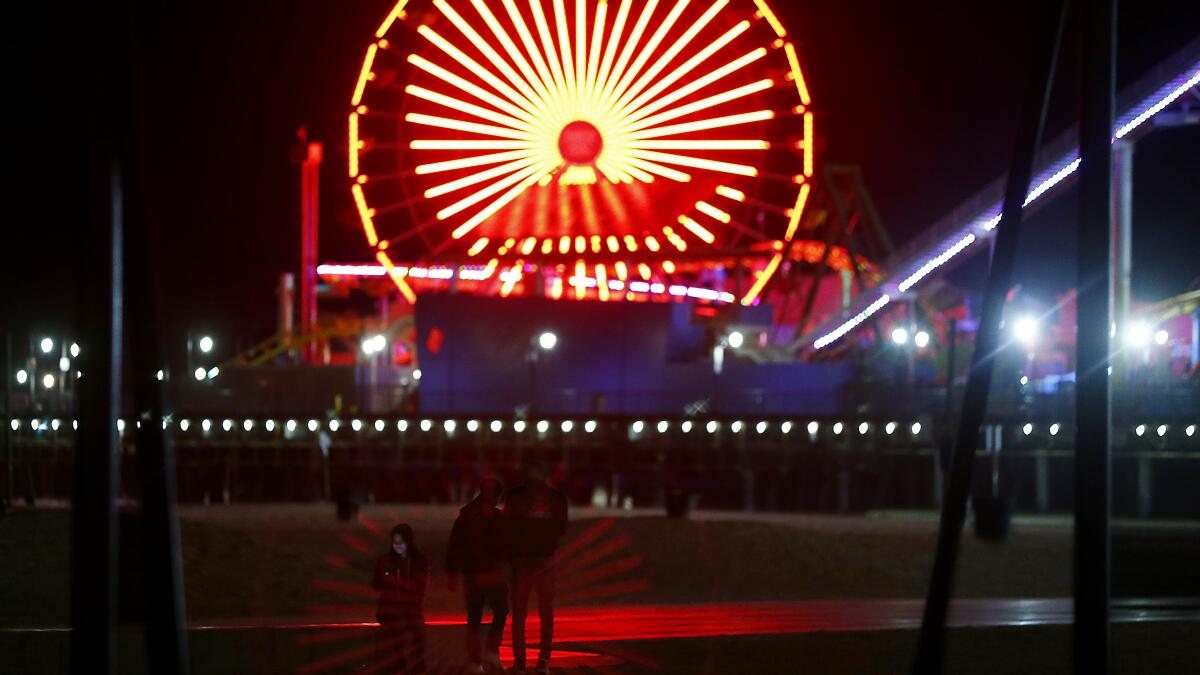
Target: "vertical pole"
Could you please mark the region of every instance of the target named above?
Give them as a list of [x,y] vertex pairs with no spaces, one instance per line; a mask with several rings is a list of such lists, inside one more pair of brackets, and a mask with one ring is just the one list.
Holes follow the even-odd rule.
[[950,319],[947,331],[947,350],[946,385],[943,415],[943,426],[938,461],[938,465],[943,472],[949,469],[953,440],[952,425],[954,405],[954,386],[957,338],[957,319]]
[[[997,227],[982,311],[951,463],[949,480],[940,521],[938,541],[912,672],[922,675],[938,675],[943,671],[944,633],[958,550],[965,521],[967,497],[970,491],[979,431],[984,418],[995,358],[1001,346],[1001,317],[1015,261],[1024,200],[1029,190],[1036,151],[1040,145],[1066,13],[1067,0],[1058,6],[1046,5],[1046,16],[1038,22],[1034,46],[1035,52],[1016,137],[1013,161],[1006,183],[1001,219]],[[1057,17],[1049,12],[1057,9]]]
[[[86,228],[89,244],[80,248],[85,276],[81,307],[83,350],[80,360],[87,377],[81,381],[74,463],[74,492],[72,504],[72,607],[71,662],[74,673],[116,673],[115,627],[117,587],[117,516],[116,499],[119,477],[119,443],[115,419],[120,415],[122,320],[123,297],[122,288],[123,257],[122,252],[123,212],[120,165],[107,146],[101,152],[94,181],[108,210],[92,227]],[[111,132],[101,120],[101,133]],[[100,216],[101,205],[97,203],[96,216]],[[109,73],[100,75],[107,82]]]
[[1115,320],[1119,330],[1124,331],[1128,325],[1131,302],[1132,249],[1132,217],[1134,142],[1127,139],[1118,139],[1113,143],[1114,155],[1114,178],[1116,194],[1116,211],[1113,265],[1115,282],[1115,302],[1114,306]]
[[1082,34],[1080,143],[1081,161],[1079,185],[1077,353],[1075,493],[1074,664],[1076,673],[1101,674],[1109,672],[1110,518],[1111,389],[1108,370],[1113,296],[1112,281],[1113,180],[1111,140],[1114,116],[1115,75],[1116,0],[1090,0],[1082,3],[1079,26]]
[[15,504],[14,453],[11,434],[12,409],[12,381],[14,377],[12,366],[12,339],[11,330],[5,329],[4,341],[3,376],[4,377],[3,396],[4,412],[3,427],[0,431],[0,440],[3,440],[6,466],[5,491],[5,505],[11,507]]
[[[300,282],[300,319],[301,329],[306,335],[315,328],[317,318],[317,302],[316,298],[319,214],[319,168],[322,161],[323,152],[322,143],[305,141],[303,149],[305,154],[301,162],[301,259]],[[304,363],[311,364],[317,361],[316,341],[307,341],[302,349]]]

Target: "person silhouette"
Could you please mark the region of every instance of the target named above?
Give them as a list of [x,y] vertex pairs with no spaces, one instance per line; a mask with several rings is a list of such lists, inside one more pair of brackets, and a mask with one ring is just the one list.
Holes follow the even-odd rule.
[[[467,609],[467,628],[466,641],[470,672],[503,671],[499,650],[509,610],[507,585],[504,567],[506,550],[503,515],[497,507],[503,492],[503,485],[498,479],[489,477],[482,480],[478,496],[462,508],[451,530],[445,567],[449,589],[457,592],[460,575]],[[480,644],[480,627],[485,604],[491,610],[492,620],[487,633],[485,651]]]
[[379,556],[374,567],[372,586],[379,594],[376,616],[380,626],[385,649],[390,649],[399,671],[416,673],[425,672],[425,624],[423,606],[428,577],[428,562],[416,545],[412,528],[407,524],[398,524],[391,531],[389,550]]
[[545,464],[536,461],[527,466],[524,484],[511,490],[505,498],[504,510],[511,560],[514,670],[521,671],[526,668],[526,621],[529,601],[532,594],[537,593],[541,634],[536,673],[548,673],[554,633],[555,555],[559,539],[566,530],[568,519],[567,499],[559,491],[547,485],[548,471]]

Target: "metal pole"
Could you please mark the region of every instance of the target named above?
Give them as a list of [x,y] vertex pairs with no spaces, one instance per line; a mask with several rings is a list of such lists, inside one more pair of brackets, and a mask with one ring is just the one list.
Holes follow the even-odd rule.
[[1038,24],[1034,58],[1017,133],[1012,167],[1007,178],[1001,221],[997,225],[989,275],[950,470],[950,478],[941,516],[937,548],[912,672],[924,675],[942,673],[946,617],[954,578],[954,568],[965,519],[967,498],[970,490],[979,431],[986,408],[995,358],[1001,346],[1000,324],[1006,295],[1009,288],[1016,254],[1024,200],[1029,190],[1036,152],[1040,145],[1066,14],[1067,0],[1063,0],[1055,15],[1048,14]]
[[939,452],[938,465],[942,472],[949,470],[953,439],[951,429],[954,406],[953,401],[957,338],[957,319],[950,319],[947,331],[947,351],[946,386],[943,416],[943,430],[941,436],[941,447]]
[[12,381],[14,377],[12,366],[12,339],[11,330],[5,330],[4,361],[3,370],[4,384],[3,388],[4,416],[3,429],[0,429],[0,436],[3,440],[6,465],[5,505],[9,507],[15,506],[14,451],[11,433],[12,411]]
[[1093,0],[1082,3],[1079,26],[1082,33],[1080,142],[1081,154],[1079,193],[1076,399],[1075,518],[1074,610],[1075,614],[1074,651],[1075,673],[1100,674],[1109,673],[1110,515],[1111,395],[1109,373],[1110,333],[1113,297],[1112,278],[1113,181],[1111,144],[1115,102],[1116,0]]

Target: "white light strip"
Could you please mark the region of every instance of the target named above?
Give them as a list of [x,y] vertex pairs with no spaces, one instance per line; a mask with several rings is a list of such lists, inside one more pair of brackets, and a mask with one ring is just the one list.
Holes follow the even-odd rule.
[[[1171,82],[1121,118],[1129,117],[1129,121],[1117,127],[1113,140],[1124,137],[1149,120],[1194,87],[1200,86],[1200,62],[1174,81],[1183,80],[1177,85]],[[936,269],[946,263],[978,240],[972,230],[979,229],[986,233],[998,227],[1001,217],[998,204],[973,221],[965,235],[961,231],[942,243],[948,248],[907,276],[896,288],[901,292],[906,292]],[[1028,194],[1022,206],[1028,206],[1078,170],[1081,163],[1077,150],[1053,163],[1051,169],[1041,175],[1038,184]],[[840,338],[885,305],[891,300],[885,294],[860,314],[844,323],[814,342],[814,349],[819,350]]]
[[819,350],[838,340],[851,330],[873,315],[889,303],[891,299],[889,295],[885,294],[864,310],[851,319],[844,323],[833,331],[818,339],[814,344],[814,348]]

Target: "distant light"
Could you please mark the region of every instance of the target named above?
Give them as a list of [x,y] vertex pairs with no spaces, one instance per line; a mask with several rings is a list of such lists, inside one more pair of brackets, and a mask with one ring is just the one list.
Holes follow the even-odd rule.
[[1028,376],[1022,376],[1020,379],[1020,384],[1023,386],[1028,385],[1029,381],[1029,380]]
[[719,428],[719,423],[715,421],[709,421],[706,425],[706,431],[710,434],[715,433]]
[[208,370],[207,375],[208,379],[211,380],[215,379],[220,373],[220,368],[214,366]]
[[157,371],[155,376],[157,381],[163,381],[165,378],[165,371],[161,369]]
[[[118,419],[116,423],[117,428],[118,432],[124,432],[126,426],[126,422],[122,419]],[[33,420],[33,424],[35,431],[37,428],[37,420]]]
[[314,419],[310,419],[308,423],[307,427],[310,432],[316,432],[319,428],[319,424],[318,420]]
[[43,387],[47,389],[53,388],[55,384],[55,378],[53,374],[48,373],[43,376],[42,381]]
[[363,426],[363,422],[359,419],[355,419],[351,421],[351,426],[354,432],[358,432],[362,430]]
[[480,424],[478,420],[469,420],[467,423],[467,427],[468,431],[473,433],[479,430]]
[[781,424],[781,433],[785,434],[789,434],[793,427],[793,423],[790,421],[786,421]]
[[287,432],[295,432],[297,428],[297,421],[293,419],[287,421],[285,428]]
[[65,356],[59,358],[59,370],[64,373],[68,372],[71,368],[71,363],[69,358]]
[[744,343],[744,334],[739,331],[732,331],[727,338],[728,345],[734,349],[740,349]]
[[740,433],[744,426],[741,421],[736,421],[731,424],[731,431],[735,434]]
[[334,419],[329,421],[328,425],[331,432],[337,432],[340,427],[340,420]]
[[29,377],[27,371],[23,369],[17,371],[16,376],[16,380],[18,384],[24,384],[28,381]]
[[364,353],[368,355],[376,354],[385,351],[387,346],[387,340],[385,336],[381,334],[374,334],[364,338],[361,342],[361,346]]
[[914,343],[917,347],[922,349],[928,346],[930,342],[930,336],[928,332],[921,330],[916,333],[914,337]]
[[525,420],[518,420],[514,422],[514,431],[517,433],[523,433],[527,426]]
[[1031,317],[1020,317],[1014,324],[1013,330],[1014,338],[1019,342],[1026,345],[1031,345],[1036,341],[1039,330],[1039,325],[1037,320]]
[[1185,432],[1188,437],[1192,437],[1195,433],[1197,427],[1193,424],[1186,427]]
[[1022,428],[1023,434],[1027,436],[1033,432],[1034,427],[1032,423],[1025,423]]
[[1168,429],[1167,425],[1163,424],[1158,426],[1156,430],[1159,437],[1165,436]]
[[197,367],[194,373],[194,376],[197,381],[203,381],[207,375],[207,371],[202,367]]
[[20,424],[19,420],[13,419],[10,423],[11,429],[14,431],[18,431],[20,426]]
[[254,426],[254,421],[250,419],[246,419],[243,423],[243,427],[244,431],[249,432],[253,430]]
[[207,353],[211,352],[214,346],[214,341],[212,337],[208,336],[202,336],[199,341],[199,347],[202,353]]
[[1146,426],[1143,424],[1138,424],[1134,430],[1136,435],[1140,437],[1143,436],[1146,430]]
[[861,422],[858,427],[859,435],[865,435],[869,430],[869,423],[865,422]]
[[669,429],[669,422],[662,420],[657,425],[657,429],[659,433],[666,433]]
[[499,420],[493,420],[490,425],[490,430],[494,433],[498,433],[502,431],[503,427],[503,422]]
[[211,430],[212,426],[212,422],[208,419],[204,419],[201,424],[202,431],[207,434]]
[[453,434],[456,430],[456,421],[451,419],[443,421],[443,428],[446,434]]
[[276,424],[274,420],[268,419],[264,425],[267,432],[273,432],[275,428]]
[[833,426],[833,431],[835,435],[840,435],[844,427],[843,422],[836,422]]
[[806,429],[809,434],[814,436],[818,433],[820,425],[817,421],[810,421],[807,425]]
[[920,434],[921,430],[922,430],[922,426],[920,422],[914,422],[911,426],[911,432],[913,436]]
[[560,426],[562,433],[570,433],[573,429],[574,423],[569,420],[563,420]]
[[1126,332],[1125,338],[1127,345],[1134,347],[1146,346],[1151,338],[1150,327],[1141,322],[1137,322],[1130,325]]
[[766,421],[761,421],[757,423],[756,428],[757,433],[762,434],[766,432],[768,425]]
[[49,337],[41,338],[40,345],[41,351],[45,354],[49,354],[53,350],[54,344],[53,340]]
[[222,424],[222,429],[227,432],[232,430],[234,424],[233,420],[229,419],[225,419]]
[[557,335],[549,331],[541,333],[538,337],[538,344],[541,349],[547,351],[554,349],[557,343]]
[[586,433],[592,433],[596,430],[597,426],[597,422],[593,420],[590,420],[585,423],[584,428]]
[[412,371],[412,377],[414,381],[418,381],[422,378],[422,373],[421,369],[417,368]]
[[1155,333],[1154,337],[1155,343],[1161,346],[1166,344],[1169,339],[1169,334],[1166,330],[1160,329]]
[[402,419],[397,421],[397,430],[401,432],[406,432],[408,428],[408,420]]
[[1060,430],[1060,424],[1054,422],[1049,428],[1049,432],[1051,436],[1057,436]]
[[885,435],[892,435],[898,425],[894,422],[888,422],[885,426]]
[[[180,420],[179,425],[180,430],[186,432],[190,426],[190,422],[187,418]],[[269,425],[272,423],[268,423]]]
[[632,429],[633,433],[641,433],[644,427],[644,422],[640,421],[635,421],[632,425]]
[[903,345],[907,343],[909,339],[909,334],[908,330],[902,327],[896,327],[891,334],[891,338],[894,343],[898,345]]
[[688,433],[692,430],[693,424],[690,420],[686,420],[681,423],[681,433]]
[[69,348],[69,353],[72,358],[77,358],[80,353],[80,346],[76,343],[72,343]]
[[548,432],[550,426],[548,420],[539,420],[536,426],[537,432],[540,434],[544,434]]
[[53,419],[51,422],[51,429],[55,431],[59,429],[61,422],[59,419]]

